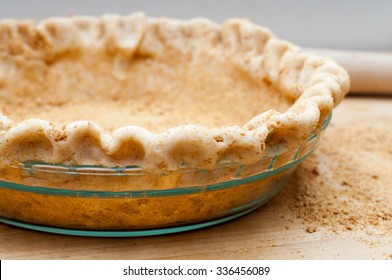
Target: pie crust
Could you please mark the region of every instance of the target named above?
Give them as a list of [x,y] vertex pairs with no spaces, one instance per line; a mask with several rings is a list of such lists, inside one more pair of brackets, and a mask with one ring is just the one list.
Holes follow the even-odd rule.
[[176,170],[185,166],[194,168],[211,169],[222,162],[248,164],[257,162],[264,156],[298,147],[312,134],[320,130],[323,122],[349,90],[349,78],[345,70],[335,63],[332,59],[305,52],[295,45],[277,38],[267,29],[255,25],[244,19],[230,19],[220,25],[202,18],[185,21],[163,18],[149,18],[140,12],[129,16],[105,15],[99,18],[82,16],[48,19],[41,22],[6,20],[0,21],[0,168],[27,161],[74,165],[95,165],[111,167],[138,166],[149,171]]

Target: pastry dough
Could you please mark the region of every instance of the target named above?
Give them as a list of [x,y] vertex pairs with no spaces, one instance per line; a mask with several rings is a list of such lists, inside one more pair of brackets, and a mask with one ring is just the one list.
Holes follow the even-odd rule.
[[152,172],[175,170],[185,167],[211,169],[223,162],[250,164],[256,162],[264,156],[298,147],[312,134],[319,130],[324,120],[349,90],[349,78],[345,70],[331,59],[304,52],[298,47],[277,38],[268,30],[243,19],[230,19],[220,25],[202,18],[185,21],[163,18],[149,18],[140,13],[128,16],[106,15],[98,18],[81,16],[48,19],[40,22],[8,20],[0,21],[0,164],[0,168],[26,161],[35,161],[68,165],[137,166]]

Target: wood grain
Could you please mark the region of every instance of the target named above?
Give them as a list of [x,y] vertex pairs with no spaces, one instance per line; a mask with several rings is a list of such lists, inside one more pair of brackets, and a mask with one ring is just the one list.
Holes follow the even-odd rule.
[[[278,207],[282,199],[278,194],[273,200],[251,213],[239,219],[209,228],[184,233],[161,236],[134,238],[94,238],[66,236],[36,232],[0,224],[0,259],[7,259],[374,259],[386,259],[392,255],[392,238],[375,234],[371,236],[361,231],[352,231],[336,234],[322,228],[311,234],[305,231],[303,222],[288,210],[282,211]],[[346,125],[350,121],[360,122],[371,121],[388,124],[392,124],[392,99],[346,98],[335,112],[332,122],[334,126]],[[293,221],[287,229],[287,217]]]

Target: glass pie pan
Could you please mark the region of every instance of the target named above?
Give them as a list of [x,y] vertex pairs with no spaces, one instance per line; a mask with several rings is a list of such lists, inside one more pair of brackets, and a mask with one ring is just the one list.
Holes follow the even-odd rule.
[[96,166],[66,166],[32,162],[22,164],[0,170],[0,222],[29,229],[69,235],[119,237],[124,236],[145,236],[179,232],[206,227],[236,218],[256,209],[274,196],[282,187],[287,179],[301,161],[310,155],[316,148],[331,118],[330,114],[324,122],[321,131],[310,136],[300,147],[282,153],[264,157],[254,164],[221,164],[212,170],[189,169],[185,167],[179,170],[156,174],[148,173],[137,167],[133,166],[122,168],[108,168]]

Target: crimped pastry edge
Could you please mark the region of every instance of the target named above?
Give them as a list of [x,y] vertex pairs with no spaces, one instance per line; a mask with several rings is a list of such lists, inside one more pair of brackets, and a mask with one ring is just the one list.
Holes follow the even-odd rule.
[[[131,126],[122,127],[109,134],[105,132],[97,125],[89,121],[79,121],[70,123],[62,127],[56,126],[45,120],[31,119],[16,123],[0,113],[0,168],[24,161],[36,161],[69,165],[98,165],[110,167],[137,165],[148,171],[175,170],[184,166],[205,169],[212,169],[222,161],[247,164],[260,160],[262,156],[298,147],[311,134],[319,130],[323,121],[332,110],[343,99],[349,88],[349,78],[347,72],[331,59],[302,51],[299,47],[277,38],[267,29],[255,25],[244,19],[230,19],[219,25],[203,18],[185,21],[163,18],[148,18],[141,12],[129,16],[105,15],[99,18],[82,16],[66,18],[53,18],[36,23],[7,20],[0,22],[0,34],[6,30],[19,48],[22,55],[39,57],[43,54],[52,57],[69,49],[94,47],[131,56],[140,48],[156,55],[164,55],[161,40],[175,48],[186,49],[201,45],[208,48],[221,47],[232,56],[232,62],[254,77],[267,80],[284,94],[294,99],[294,104],[284,113],[277,112],[272,109],[254,117],[242,127],[236,126],[209,128],[198,125],[185,125],[174,127],[162,133],[155,134],[141,127]],[[8,45],[0,38],[0,51],[11,52],[15,45]],[[46,44],[35,44],[34,39],[42,36]],[[160,43],[154,42],[159,37]]]

